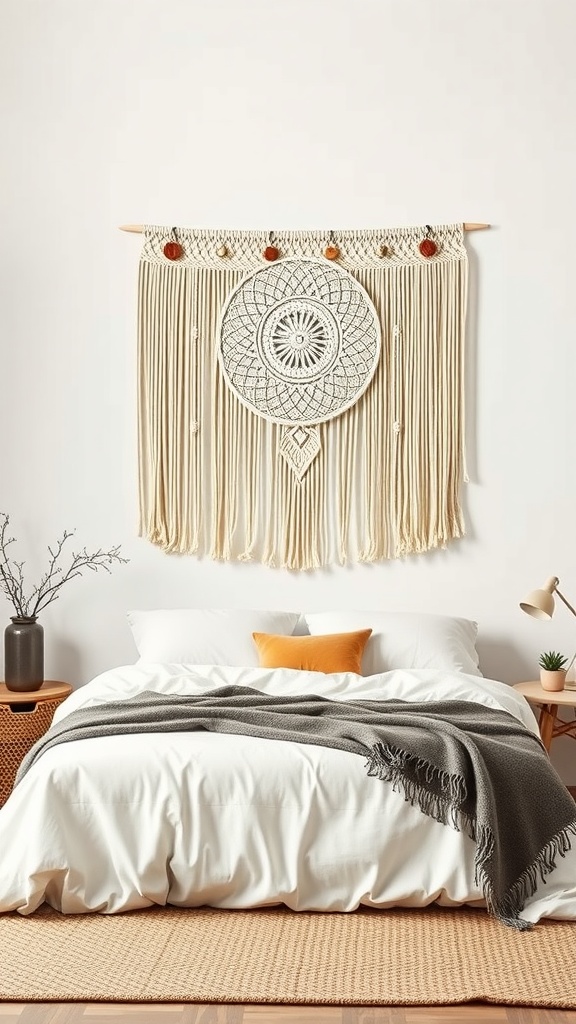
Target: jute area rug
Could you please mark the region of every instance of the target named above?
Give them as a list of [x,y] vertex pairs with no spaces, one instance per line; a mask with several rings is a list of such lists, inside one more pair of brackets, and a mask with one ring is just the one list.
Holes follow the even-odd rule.
[[62,916],[45,907],[29,917],[12,914],[0,917],[0,1001],[113,1001],[413,1005],[451,1004],[472,1001],[559,1008],[576,1008],[576,924],[543,921],[530,932],[518,933],[473,910],[363,910],[353,913],[297,913],[281,908],[242,911],[161,908],[109,916],[97,915]]

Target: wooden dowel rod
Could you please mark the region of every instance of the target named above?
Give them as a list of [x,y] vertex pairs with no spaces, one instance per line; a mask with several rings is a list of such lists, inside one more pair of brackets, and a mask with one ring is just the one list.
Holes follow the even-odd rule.
[[[471,231],[487,229],[491,227],[491,225],[487,223],[478,223],[466,222],[462,225],[465,231]],[[131,224],[121,225],[119,229],[126,232],[135,233],[143,233],[145,229],[143,225]]]

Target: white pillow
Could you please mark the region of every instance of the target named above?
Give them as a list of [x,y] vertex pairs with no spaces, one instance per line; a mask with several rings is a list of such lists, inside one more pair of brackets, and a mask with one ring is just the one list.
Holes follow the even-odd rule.
[[449,671],[458,671],[481,677],[478,655],[475,646],[478,628],[477,623],[466,619],[440,615],[376,611],[337,611],[329,612],[305,613],[304,618],[311,635],[356,631],[365,628],[372,628],[373,632],[364,650],[363,663],[363,675],[370,675],[395,669],[439,669]]
[[128,619],[141,661],[157,663],[219,665],[257,667],[259,663],[258,653],[252,637],[252,632],[264,632],[291,635],[299,617],[299,612],[255,610],[187,609],[163,609],[157,610],[128,612]]

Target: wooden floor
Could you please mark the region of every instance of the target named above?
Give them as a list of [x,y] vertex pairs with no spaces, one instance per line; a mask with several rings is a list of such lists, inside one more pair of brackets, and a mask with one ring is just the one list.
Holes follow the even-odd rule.
[[255,1006],[180,1004],[44,1003],[0,1003],[0,1024],[114,1024],[119,1021],[125,1024],[576,1024],[576,1011],[549,1010],[474,1004],[445,1007],[379,1007],[283,1006]]

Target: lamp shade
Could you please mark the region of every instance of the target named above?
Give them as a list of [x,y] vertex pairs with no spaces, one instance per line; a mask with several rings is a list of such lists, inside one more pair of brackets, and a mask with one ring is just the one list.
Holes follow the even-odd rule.
[[520,603],[520,607],[523,611],[532,616],[539,619],[550,619],[554,611],[554,599],[550,594],[543,590],[535,590],[530,593],[523,602]]
[[530,592],[523,602],[520,602],[520,607],[523,611],[532,616],[539,619],[550,619],[553,614],[555,605],[554,602],[553,593],[559,581],[556,577],[550,577],[541,589]]

